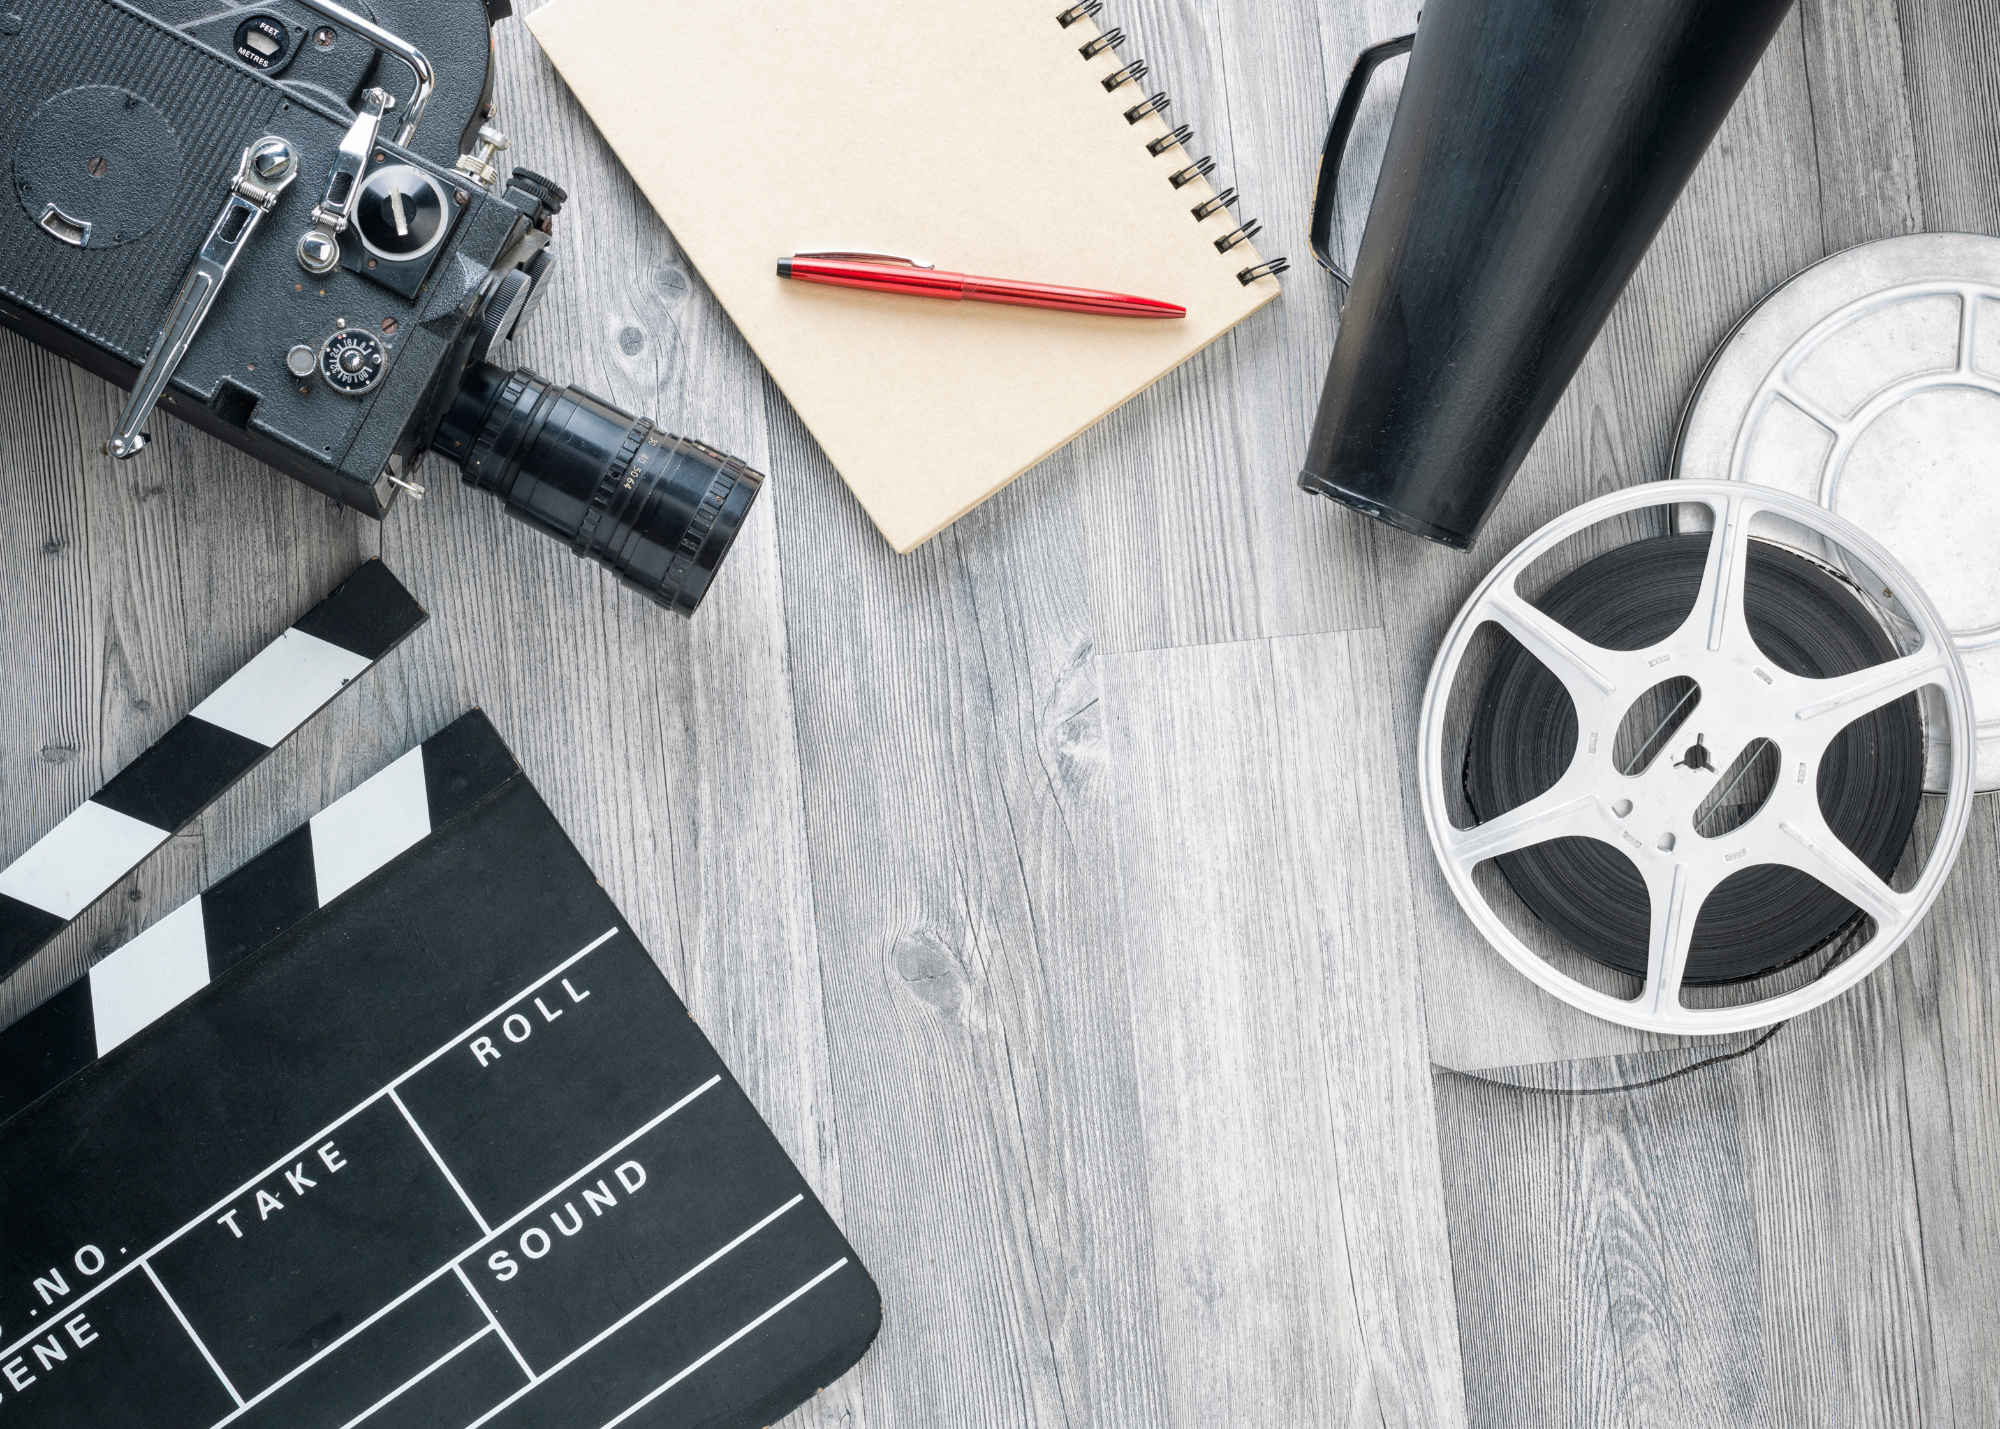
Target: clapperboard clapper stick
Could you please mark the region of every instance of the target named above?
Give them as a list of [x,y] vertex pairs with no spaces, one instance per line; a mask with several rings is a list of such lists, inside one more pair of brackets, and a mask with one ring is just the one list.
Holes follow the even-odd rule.
[[87,801],[0,873],[0,977],[14,971],[154,850],[187,824],[352,682],[410,635],[428,616],[381,562],[373,559],[262,651]]
[[[81,985],[69,1025],[118,1034],[117,1043],[0,1125],[0,1421],[13,1426],[144,1425],[154,1429],[593,1429],[689,1424],[746,1429],[773,1423],[854,1365],[879,1329],[881,1304],[873,1281],[481,714],[469,714],[112,957],[119,981]],[[19,1060],[27,1020],[0,1036],[0,1055]]]

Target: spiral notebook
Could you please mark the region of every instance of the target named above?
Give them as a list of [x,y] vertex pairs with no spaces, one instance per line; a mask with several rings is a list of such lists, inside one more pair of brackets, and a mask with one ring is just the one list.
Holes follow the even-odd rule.
[[[1208,180],[1213,166],[1176,114],[1166,85],[1117,29],[1101,29],[1095,0],[1062,11],[1054,0],[869,0],[851,6],[792,0],[553,0],[528,18],[529,27],[884,536],[899,552],[911,550],[1277,297],[1282,260],[1264,263],[1249,241],[1257,226]],[[1137,294],[1186,306],[1184,321],[1148,321],[876,295],[778,279],[774,260],[792,252],[837,249],[906,254],[952,270]]]

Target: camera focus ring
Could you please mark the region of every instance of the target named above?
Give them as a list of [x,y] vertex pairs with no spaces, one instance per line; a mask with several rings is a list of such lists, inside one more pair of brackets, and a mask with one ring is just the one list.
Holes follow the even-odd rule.
[[538,381],[528,369],[522,368],[508,377],[492,410],[502,415],[500,421],[487,421],[480,430],[471,451],[461,464],[466,479],[476,486],[502,494],[502,476],[510,461],[518,459],[519,447],[517,422],[521,414],[522,400]]
[[713,468],[714,473],[699,507],[687,526],[662,585],[664,590],[678,590],[692,573],[723,509],[739,483],[751,471],[745,462],[693,439],[675,436],[671,456],[677,457],[685,449]]
[[634,425],[592,495],[589,509],[580,525],[572,545],[573,552],[580,557],[593,555],[592,546],[601,523],[619,489],[626,484],[625,477],[655,429],[650,419],[640,418]]
[[549,383],[524,368],[509,374],[491,364],[479,364],[469,375],[438,429],[433,446],[446,452],[468,451],[463,465],[466,482],[500,496],[510,514],[608,569],[622,582],[668,609],[687,616],[700,604],[762,485],[763,477],[752,468],[697,441],[674,436],[585,392]]

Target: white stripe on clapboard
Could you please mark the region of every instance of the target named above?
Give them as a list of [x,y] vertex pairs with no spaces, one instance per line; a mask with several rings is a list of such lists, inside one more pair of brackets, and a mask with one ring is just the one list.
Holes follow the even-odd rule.
[[72,919],[167,838],[170,833],[94,802],[86,801],[0,874],[0,893],[67,920]]
[[425,837],[431,829],[421,746],[416,747],[311,820],[311,836],[319,903],[322,907]]
[[292,627],[262,651],[191,712],[194,716],[270,748],[282,742],[347,683],[370,667],[371,660]]
[[97,1056],[103,1056],[210,982],[202,900],[197,896],[93,967],[88,974]]

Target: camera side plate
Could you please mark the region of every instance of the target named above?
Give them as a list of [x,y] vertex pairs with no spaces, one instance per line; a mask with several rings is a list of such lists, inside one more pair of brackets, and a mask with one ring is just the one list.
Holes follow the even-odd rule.
[[[353,220],[342,238],[341,267],[415,301],[439,258],[449,249],[457,224],[473,197],[464,180],[439,175],[409,152],[385,141],[376,143],[357,187]],[[397,224],[393,206],[383,195],[390,195],[403,206],[402,222]]]

